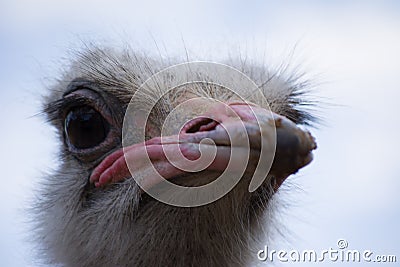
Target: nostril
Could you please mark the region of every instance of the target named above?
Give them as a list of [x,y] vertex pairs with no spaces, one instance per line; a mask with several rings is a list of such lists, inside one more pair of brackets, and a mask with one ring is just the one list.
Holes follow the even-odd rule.
[[181,133],[193,133],[205,131],[210,131],[214,129],[219,123],[216,121],[212,119],[204,117],[200,117],[192,120],[191,120],[184,125],[181,131]]

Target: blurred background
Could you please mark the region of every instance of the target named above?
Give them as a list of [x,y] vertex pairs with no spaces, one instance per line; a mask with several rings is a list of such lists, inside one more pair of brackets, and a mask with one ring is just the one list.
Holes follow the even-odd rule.
[[[306,72],[308,77],[314,79],[314,94],[324,103],[317,113],[324,118],[324,125],[311,130],[319,145],[313,163],[288,180],[297,186],[284,188],[279,196],[293,204],[279,210],[280,223],[277,227],[283,232],[269,248],[292,250],[313,249],[317,251],[337,247],[337,240],[346,239],[349,249],[370,250],[376,255],[395,255],[400,263],[400,193],[400,166],[398,158],[400,147],[398,110],[400,94],[400,1],[201,1],[48,1],[0,0],[0,138],[0,160],[2,185],[0,191],[0,266],[37,266],[27,224],[30,218],[24,209],[29,204],[32,191],[43,173],[57,167],[57,149],[53,131],[38,114],[40,110],[41,97],[67,65],[72,50],[82,48],[87,41],[119,48],[127,44],[150,53],[185,57],[187,52],[191,59],[220,59],[239,56],[273,67],[288,62]],[[324,261],[323,266],[362,266],[365,264]],[[275,266],[310,266],[308,264],[275,262]],[[399,263],[369,263],[368,266],[398,266]]]

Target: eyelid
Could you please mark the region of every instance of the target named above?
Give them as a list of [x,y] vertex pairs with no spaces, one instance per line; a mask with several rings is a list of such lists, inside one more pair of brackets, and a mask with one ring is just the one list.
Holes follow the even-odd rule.
[[73,95],[64,98],[60,100],[60,103],[58,107],[61,112],[64,113],[68,113],[71,109],[76,107],[79,106],[89,105],[90,106],[92,105],[92,101],[90,101],[90,99],[77,95]]
[[81,106],[89,106],[98,112],[111,124],[113,124],[113,118],[111,114],[111,110],[110,109],[101,96],[97,93],[90,89],[84,88],[80,88],[66,95],[63,99],[63,103],[61,109],[64,112],[62,117],[64,120],[66,116],[71,109]]
[[80,89],[86,89],[91,90],[94,92],[96,91],[92,89],[96,87],[95,86],[94,83],[83,78],[77,78],[73,80],[68,84],[68,85],[65,92],[64,91],[63,97],[64,97]]

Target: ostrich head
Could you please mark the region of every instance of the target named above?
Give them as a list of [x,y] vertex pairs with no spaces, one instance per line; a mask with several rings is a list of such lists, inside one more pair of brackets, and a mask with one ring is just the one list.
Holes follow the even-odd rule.
[[[45,100],[44,109],[48,119],[57,130],[60,143],[60,165],[55,172],[45,177],[36,205],[36,227],[43,254],[48,261],[66,266],[244,266],[256,258],[255,247],[258,239],[263,237],[264,219],[272,216],[270,201],[286,178],[311,161],[311,151],[316,148],[314,140],[309,133],[297,127],[298,124],[310,124],[314,119],[303,107],[308,104],[303,86],[294,79],[272,74],[264,67],[241,64],[237,66],[243,74],[254,82],[255,89],[242,80],[235,81],[228,73],[212,71],[206,75],[194,67],[186,68],[190,74],[202,79],[203,83],[184,83],[174,87],[178,73],[187,78],[184,68],[173,75],[169,74],[160,79],[153,77],[172,64],[130,51],[117,52],[109,49],[90,48],[78,55],[52,89]],[[167,182],[185,189],[197,188],[217,181],[224,172],[228,178],[236,176],[230,188],[209,201],[179,205],[158,199],[156,194],[180,201],[181,194],[167,190],[163,185]],[[192,171],[198,165],[190,163],[208,154],[214,156],[207,166]],[[219,83],[218,79],[229,80],[237,89],[233,92]],[[268,167],[258,180],[252,177],[260,166]],[[166,120],[172,132],[166,135],[163,130]],[[190,199],[201,200],[204,194],[199,193]],[[266,156],[262,157],[262,143],[266,148]],[[240,173],[235,166],[244,164]],[[236,164],[229,164],[236,156]],[[143,115],[145,110],[149,110],[147,117]],[[193,168],[189,172],[184,167]]]

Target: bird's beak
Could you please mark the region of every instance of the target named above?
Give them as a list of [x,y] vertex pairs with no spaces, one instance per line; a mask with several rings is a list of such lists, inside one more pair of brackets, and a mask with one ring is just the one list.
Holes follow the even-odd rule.
[[[301,129],[288,119],[262,108],[244,103],[230,103],[229,106],[217,104],[206,114],[187,122],[177,135],[154,138],[143,143],[134,144],[119,150],[106,157],[93,171],[90,180],[97,186],[102,186],[131,177],[137,173],[146,174],[141,179],[141,188],[150,188],[161,181],[159,180],[160,174],[164,179],[170,179],[184,173],[200,171],[205,169],[224,172],[231,160],[238,160],[237,164],[230,164],[230,166],[243,166],[243,162],[246,169],[254,172],[260,165],[258,160],[266,160],[260,164],[269,165],[268,174],[273,175],[277,179],[276,190],[287,176],[294,173],[312,161],[312,150],[316,149],[316,143],[310,133]],[[254,181],[252,192],[258,187],[260,182]],[[205,157],[203,163],[198,159]],[[154,175],[154,171],[158,171],[159,175]],[[209,165],[203,166],[206,161]],[[231,157],[234,153],[235,157]]]

